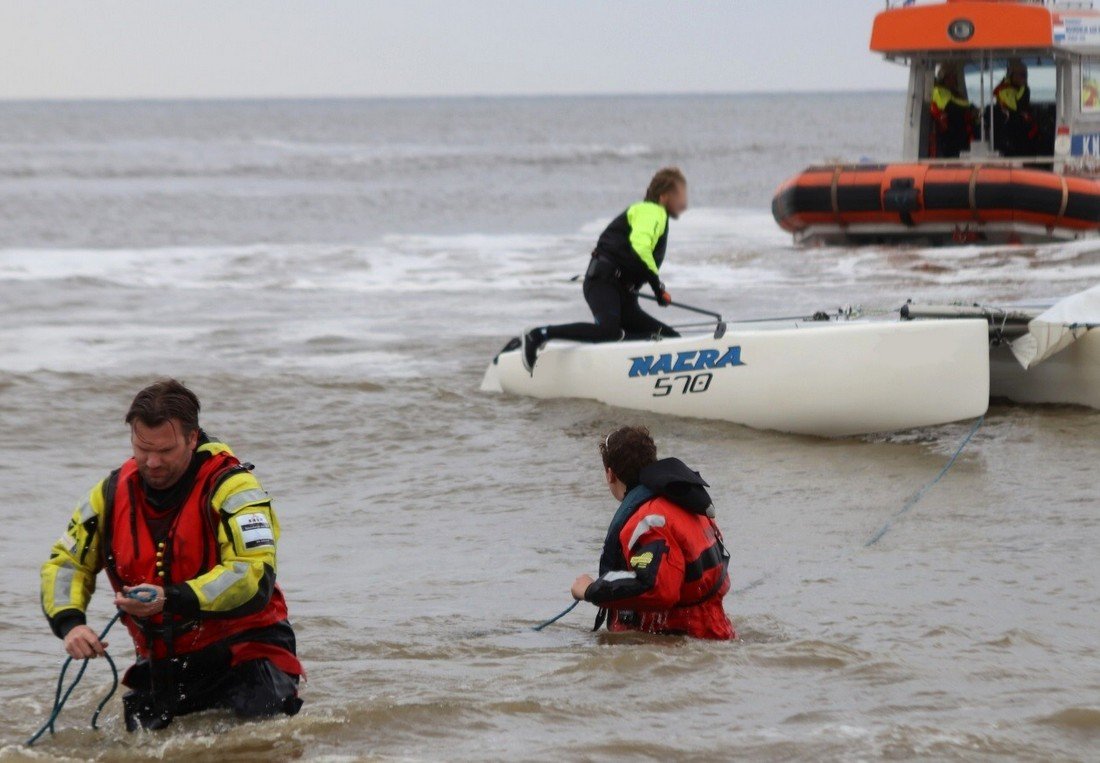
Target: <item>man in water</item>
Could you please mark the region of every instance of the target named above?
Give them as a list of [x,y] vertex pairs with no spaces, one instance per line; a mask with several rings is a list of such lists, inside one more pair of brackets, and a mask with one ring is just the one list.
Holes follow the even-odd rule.
[[723,640],[737,637],[722,604],[730,585],[728,570],[729,556],[714,518],[712,502],[700,475],[675,458],[657,460],[655,443],[645,427],[622,427],[609,434],[600,447],[608,489],[620,504],[608,530],[601,555],[599,578],[581,574],[572,585],[572,596],[600,606],[597,629],[606,617],[609,631],[635,631]]
[[585,275],[583,294],[594,316],[594,323],[578,323],[538,327],[527,331],[522,338],[522,359],[529,373],[533,373],[539,349],[550,339],[566,339],[588,343],[616,341],[626,338],[648,338],[654,335],[674,337],[679,333],[641,310],[637,291],[645,284],[649,285],[661,306],[666,306],[672,301],[660,278],[659,271],[665,257],[669,219],[677,219],[688,207],[687,183],[683,173],[676,167],[667,167],[658,171],[649,184],[644,200],[632,205],[608,225],[599,238]]
[[99,572],[105,570],[115,594],[114,602],[134,642],[139,660],[127,670],[122,682],[132,690],[123,697],[126,729],[162,729],[173,717],[211,708],[228,708],[244,719],[298,712],[302,704],[296,689],[302,673],[283,595],[275,580],[279,527],[269,496],[251,473],[252,465],[240,463],[227,446],[208,437],[199,426],[200,403],[194,393],[175,380],[162,380],[140,391],[124,418],[130,429],[133,457],[95,486],[74,515],[41,571],[41,600],[51,628],[74,660],[104,656],[107,646],[86,623],[85,613]]

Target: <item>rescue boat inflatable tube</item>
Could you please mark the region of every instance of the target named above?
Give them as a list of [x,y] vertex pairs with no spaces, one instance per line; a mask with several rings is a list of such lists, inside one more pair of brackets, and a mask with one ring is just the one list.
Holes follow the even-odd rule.
[[866,238],[917,238],[938,235],[949,239],[962,229],[979,235],[985,232],[1026,233],[1062,240],[1096,235],[1100,228],[1100,181],[1093,178],[1065,176],[1038,169],[975,165],[894,164],[886,165],[844,165],[811,167],[782,185],[773,199],[772,212],[778,224],[801,240],[816,238],[826,241]]

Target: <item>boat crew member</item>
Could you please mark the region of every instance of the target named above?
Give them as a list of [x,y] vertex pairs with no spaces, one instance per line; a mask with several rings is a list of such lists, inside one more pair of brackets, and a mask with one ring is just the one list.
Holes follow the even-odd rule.
[[609,434],[599,447],[610,492],[620,503],[607,533],[601,557],[599,578],[581,574],[572,585],[572,595],[601,607],[597,628],[606,620],[609,630],[645,632],[723,640],[737,637],[722,604],[730,585],[728,570],[729,557],[717,524],[706,481],[677,458],[657,459],[654,441],[645,427],[622,427]]
[[962,87],[958,64],[946,63],[941,66],[932,91],[930,110],[933,123],[929,156],[935,158],[958,158],[962,152],[968,150],[974,137],[975,109],[965,95],[965,89]]
[[687,181],[678,168],[668,166],[658,171],[651,180],[643,201],[633,204],[610,223],[600,236],[590,259],[583,285],[583,294],[594,316],[594,323],[576,323],[541,327],[528,330],[522,338],[521,352],[525,367],[532,373],[540,347],[551,338],[593,343],[652,337],[656,335],[667,337],[680,336],[675,330],[644,312],[639,305],[638,291],[645,284],[649,285],[661,306],[667,306],[671,299],[662,282],[659,274],[666,252],[669,219],[675,220],[688,208]]
[[1030,89],[1028,83],[1028,68],[1021,59],[1015,58],[1009,60],[1005,77],[993,92],[995,104],[993,111],[995,121],[994,136],[998,149],[1005,156],[1030,156],[1038,154],[1039,126],[1032,112],[1030,102]]
[[[139,391],[124,419],[130,428],[133,457],[95,486],[74,514],[41,572],[41,601],[50,626],[74,660],[105,655],[107,646],[86,623],[85,613],[99,572],[105,570],[137,652],[137,662],[127,670],[122,682],[131,689],[123,699],[127,730],[165,728],[175,716],[212,708],[226,708],[245,718],[297,713],[302,703],[296,689],[302,673],[283,595],[275,580],[279,526],[269,497],[247,464],[242,464],[226,445],[210,438],[199,427],[200,404],[194,393],[175,380],[164,380]],[[126,597],[137,589],[145,600]]]

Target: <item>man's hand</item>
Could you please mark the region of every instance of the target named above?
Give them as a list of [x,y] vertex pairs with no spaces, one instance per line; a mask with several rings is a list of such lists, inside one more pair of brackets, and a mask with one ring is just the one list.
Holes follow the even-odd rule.
[[76,625],[66,635],[63,642],[65,651],[74,659],[82,660],[89,658],[94,658],[105,655],[108,644],[107,642],[101,642],[93,630],[88,625]]
[[[116,593],[114,603],[117,608],[134,617],[147,617],[158,614],[163,610],[165,602],[165,593],[162,587],[151,584],[145,584],[133,587],[124,586],[122,593]],[[137,598],[131,598],[127,596],[131,591],[136,591],[143,598],[150,598],[147,593],[151,592],[153,596],[148,602]]]
[[671,303],[672,299],[665,287],[663,283],[659,283],[654,286],[654,295],[659,306],[666,307]]
[[572,596],[577,600],[583,600],[588,587],[595,581],[592,577],[586,574],[582,574],[573,582],[571,590]]

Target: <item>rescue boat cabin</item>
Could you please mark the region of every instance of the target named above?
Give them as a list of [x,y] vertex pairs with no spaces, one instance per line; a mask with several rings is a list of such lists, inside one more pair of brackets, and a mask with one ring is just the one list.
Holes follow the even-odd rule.
[[883,243],[991,243],[1069,240],[1100,235],[1100,15],[1091,2],[963,0],[923,4],[893,1],[874,20],[870,49],[909,68],[901,163],[814,166],[783,184],[773,200],[773,216],[801,242],[834,244]]

